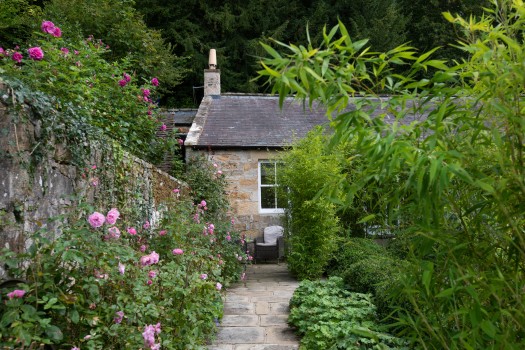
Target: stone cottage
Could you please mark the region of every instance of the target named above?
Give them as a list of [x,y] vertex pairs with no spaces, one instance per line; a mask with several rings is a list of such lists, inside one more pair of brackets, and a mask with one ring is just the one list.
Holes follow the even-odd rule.
[[229,182],[228,194],[236,222],[235,228],[252,238],[260,235],[264,227],[280,223],[283,209],[276,197],[276,188],[278,180],[277,171],[279,165],[274,160],[276,154],[290,144],[296,138],[301,138],[316,125],[328,124],[328,120],[322,109],[312,109],[292,99],[286,99],[281,110],[278,96],[257,94],[221,94],[220,81],[220,70],[216,69],[216,62],[210,62],[210,69],[204,70],[204,96],[185,140],[186,162],[195,156],[204,155],[219,166]]

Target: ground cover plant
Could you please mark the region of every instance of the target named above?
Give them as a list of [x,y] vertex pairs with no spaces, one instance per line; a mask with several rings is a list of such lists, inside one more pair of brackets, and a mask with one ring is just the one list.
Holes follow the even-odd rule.
[[294,326],[301,337],[301,349],[339,349],[343,350],[364,349],[406,349],[403,340],[392,336],[382,331],[376,320],[375,307],[369,294],[350,292],[345,289],[343,280],[338,277],[332,277],[325,281],[302,281],[290,301],[290,308],[289,323]]
[[248,257],[243,251],[239,235],[230,230],[231,222],[210,222],[205,201],[196,204],[178,197],[157,227],[152,227],[147,219],[140,225],[131,226],[122,219],[118,208],[110,208],[107,212],[88,206],[80,206],[66,218],[55,218],[63,222],[60,236],[42,229],[29,237],[32,243],[27,253],[16,254],[5,249],[2,253],[2,263],[6,265],[11,276],[24,281],[16,286],[3,288],[0,293],[0,343],[3,347],[18,348],[49,344],[59,344],[65,348],[99,349],[104,348],[186,349],[201,348],[211,336],[222,313],[221,289],[233,280],[238,280]]
[[[523,276],[525,236],[523,230],[525,185],[523,107],[523,33],[525,6],[520,0],[493,1],[483,17],[465,19],[450,13],[443,14],[464,35],[454,45],[468,55],[467,60],[450,62],[431,58],[436,49],[422,53],[411,47],[404,45],[383,53],[374,53],[366,48],[366,41],[352,41],[343,23],[323,33],[324,42],[316,48],[311,43],[301,46],[281,44],[284,54],[266,46],[269,57],[263,61],[263,69],[260,73],[283,98],[290,93],[311,102],[317,99],[326,106],[333,130],[328,146],[334,150],[353,142],[353,151],[347,162],[357,166],[349,178],[345,172],[339,174],[337,185],[324,188],[321,193],[329,196],[343,209],[359,205],[359,197],[373,195],[376,204],[374,213],[363,213],[362,222],[380,217],[377,225],[386,230],[397,227],[410,232],[408,249],[404,249],[411,264],[404,271],[398,287],[390,292],[391,304],[397,308],[390,321],[415,346],[425,349],[513,349],[525,347]],[[379,98],[384,93],[393,94],[388,98]]]

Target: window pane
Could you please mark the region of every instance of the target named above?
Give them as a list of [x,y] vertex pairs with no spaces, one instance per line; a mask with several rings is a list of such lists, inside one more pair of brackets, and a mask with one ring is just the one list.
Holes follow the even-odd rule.
[[265,185],[268,184],[275,184],[275,164],[273,163],[260,163],[261,179],[261,184]]
[[275,188],[273,187],[261,187],[261,208],[264,209],[275,209]]

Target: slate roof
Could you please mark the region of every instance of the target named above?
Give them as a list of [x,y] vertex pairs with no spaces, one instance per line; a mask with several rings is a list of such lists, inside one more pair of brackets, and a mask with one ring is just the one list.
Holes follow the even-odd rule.
[[195,121],[198,125],[196,130],[194,124],[186,141],[186,146],[192,146],[196,148],[281,148],[290,144],[296,138],[301,138],[316,125],[329,124],[323,109],[316,107],[312,108],[290,98],[285,100],[282,111],[279,107],[279,100],[277,96],[263,95],[223,94],[224,95],[204,98]]

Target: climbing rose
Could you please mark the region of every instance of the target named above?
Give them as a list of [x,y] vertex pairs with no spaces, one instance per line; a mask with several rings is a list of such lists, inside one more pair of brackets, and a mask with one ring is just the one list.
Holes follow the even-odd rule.
[[64,54],[65,55],[69,54],[69,49],[64,47],[63,47],[60,49]]
[[148,276],[148,277],[152,279],[156,277],[157,273],[157,271],[151,270],[153,271],[149,271]]
[[206,207],[207,204],[206,201],[202,200],[200,204],[202,208],[203,207]]
[[26,291],[24,290],[15,290],[7,294],[7,297],[10,299],[17,298],[21,298],[25,295]]
[[120,215],[119,211],[115,208],[113,208],[107,213],[106,218],[107,224],[114,225]]
[[201,273],[200,278],[203,280],[207,279],[207,274],[202,274]]
[[146,250],[146,246],[145,245],[141,245],[140,247],[140,251],[143,252],[147,251]]
[[143,225],[144,230],[145,229],[149,229],[150,227],[150,223],[147,219]]
[[133,227],[129,227],[128,229],[127,227],[127,232],[131,235],[136,235],[137,233],[136,229]]
[[159,84],[159,82],[157,78],[155,76],[153,79],[152,77],[151,84],[154,86],[158,86]]
[[123,73],[123,77],[126,82],[126,83],[131,81],[131,76],[129,74],[125,73]]
[[160,344],[155,344],[155,334],[157,334],[161,332],[160,323],[157,323],[157,325],[149,325],[145,326],[144,332],[142,334],[144,341],[144,346],[148,349],[160,349]]
[[105,218],[103,214],[96,212],[95,212],[89,216],[88,219],[89,224],[94,228],[97,228],[103,225],[105,221]]
[[178,142],[181,147],[184,143],[184,140],[182,139],[177,139]]
[[0,57],[5,55],[5,51],[1,46],[0,49]]
[[118,80],[120,81],[118,82],[121,87],[124,87],[127,83],[127,81],[123,79],[120,79],[122,80]]
[[43,21],[41,27],[42,31],[49,34],[53,34],[54,32],[55,26],[53,22],[49,21]]
[[164,124],[162,124],[160,128],[160,131],[166,131],[167,130],[167,126]]
[[145,97],[149,97],[150,95],[150,90],[148,89],[143,89],[143,96]]
[[216,284],[216,288],[219,292],[222,288],[222,284],[218,282]]
[[181,255],[183,254],[183,250],[179,248],[174,249],[172,252],[174,255]]
[[167,230],[163,230],[159,231],[159,236],[163,236],[167,234]]
[[19,63],[21,62],[23,57],[21,53],[17,52],[14,52],[11,58],[16,62]]

